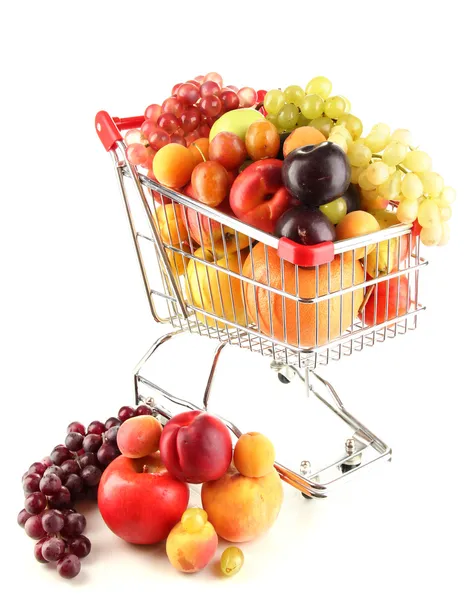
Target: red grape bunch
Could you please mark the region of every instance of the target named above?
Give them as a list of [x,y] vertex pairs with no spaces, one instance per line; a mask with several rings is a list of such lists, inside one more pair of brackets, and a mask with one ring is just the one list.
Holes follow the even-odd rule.
[[151,409],[144,404],[136,408],[125,406],[119,410],[118,417],[111,417],[104,423],[93,420],[86,429],[80,422],[72,422],[68,427],[64,445],[55,446],[51,454],[41,461],[33,463],[22,478],[25,501],[24,508],[19,514],[17,520],[29,537],[38,540],[34,548],[34,556],[41,563],[57,562],[57,572],[64,578],[72,578],[79,574],[81,567],[80,560],[88,555],[91,549],[91,542],[83,533],[86,526],[86,517],[74,509],[72,505],[81,500],[96,497],[98,485],[103,471],[120,453],[116,440],[119,427],[126,420],[137,415],[152,414]]

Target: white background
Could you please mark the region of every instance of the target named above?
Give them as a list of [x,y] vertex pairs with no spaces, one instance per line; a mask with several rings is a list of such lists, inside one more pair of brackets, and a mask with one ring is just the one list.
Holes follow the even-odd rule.
[[[207,597],[249,594],[254,598],[312,593],[312,597],[343,598],[473,597],[474,498],[469,491],[474,469],[474,293],[475,253],[474,141],[475,129],[472,59],[475,55],[474,32],[465,2],[412,2],[306,3],[230,2],[79,3],[18,1],[3,9],[0,40],[2,63],[1,123],[1,259],[2,511],[2,590],[14,587],[27,596],[50,599],[56,595],[120,598],[192,594]],[[90,512],[88,531],[94,545],[79,577],[68,583],[32,558],[33,543],[14,522],[23,502],[20,478],[29,465],[63,441],[65,426],[73,420],[105,419],[133,399],[131,374],[136,361],[165,329],[155,325],[149,313],[130,236],[109,159],[95,135],[94,114],[102,108],[117,116],[137,115],[150,103],[163,101],[174,83],[215,69],[228,83],[266,88],[306,83],[313,75],[327,75],[337,91],[347,96],[367,127],[380,121],[412,130],[415,141],[432,154],[434,167],[458,191],[449,246],[425,252],[432,262],[424,274],[422,301],[429,305],[418,330],[321,370],[333,382],[352,411],[394,447],[394,461],[340,488],[332,498],[308,503],[289,487],[278,523],[264,539],[244,546],[246,565],[234,580],[220,581],[211,569],[187,578],[173,571],[160,548],[138,549],[127,546],[108,531],[95,510]],[[321,437],[308,418],[298,385],[282,389],[270,378],[266,360],[230,350],[213,401],[232,404],[242,422],[271,434],[275,429],[287,432],[275,439],[277,450]],[[200,394],[202,341],[185,339],[186,349],[166,367],[177,385],[186,377]]]

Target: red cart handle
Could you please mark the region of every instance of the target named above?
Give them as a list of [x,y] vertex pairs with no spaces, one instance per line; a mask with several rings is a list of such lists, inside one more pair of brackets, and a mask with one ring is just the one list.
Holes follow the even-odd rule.
[[108,152],[114,148],[117,142],[123,139],[120,131],[136,128],[140,128],[145,119],[145,116],[130,117],[122,119],[116,117],[112,117],[105,111],[99,111],[95,118],[95,125],[96,131],[104,147]]
[[278,244],[277,253],[279,257],[284,259],[295,265],[305,267],[309,267],[321,265],[331,262],[334,258],[334,246],[333,242],[323,242],[318,244],[306,246],[295,242],[285,237],[281,237]]

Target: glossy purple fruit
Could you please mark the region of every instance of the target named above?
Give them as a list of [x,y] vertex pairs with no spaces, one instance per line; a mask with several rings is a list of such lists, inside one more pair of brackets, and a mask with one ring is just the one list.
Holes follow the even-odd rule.
[[98,451],[102,444],[102,435],[98,434],[90,433],[84,438],[83,447],[86,452],[92,452],[94,453]]
[[57,571],[61,577],[68,579],[73,578],[78,575],[81,569],[81,564],[79,559],[75,554],[67,555],[58,561],[57,566]]
[[152,409],[148,406],[144,404],[141,404],[136,408],[135,412],[135,416],[150,415],[152,415]]
[[34,555],[37,561],[43,564],[49,562],[43,557],[42,552],[42,548],[44,543],[50,539],[49,537],[44,537],[35,544],[34,549]]
[[114,417],[110,417],[105,423],[105,425],[106,431],[107,431],[113,427],[117,426],[121,424],[121,422],[118,418]]
[[79,457],[78,461],[81,469],[85,468],[87,466],[91,465],[98,466],[98,461],[95,453],[93,452],[86,452],[85,454]]
[[121,407],[118,413],[118,417],[121,422],[123,422],[126,420],[135,416],[135,409],[132,407],[128,406],[124,406],[122,407]]
[[49,534],[54,534],[60,532],[63,528],[65,521],[63,514],[59,510],[53,509],[48,509],[42,514],[41,519],[42,525],[44,530]]
[[350,183],[348,188],[346,192],[342,196],[346,202],[347,208],[347,214],[354,211],[359,210],[361,205],[361,200],[359,191],[356,185]]
[[71,495],[69,489],[63,486],[58,493],[54,494],[49,500],[49,505],[50,507],[59,509],[64,508],[69,508],[71,505]]
[[68,540],[68,550],[70,553],[82,558],[86,557],[90,552],[91,548],[91,544],[90,539],[83,535],[79,535],[78,537],[74,538]]
[[40,492],[34,492],[26,497],[25,502],[25,508],[29,513],[33,515],[37,515],[41,513],[46,507],[47,500],[45,495]]
[[40,488],[41,475],[34,473],[30,473],[23,479],[23,489],[26,494],[29,494],[34,492],[38,492]]
[[45,560],[49,562],[55,562],[61,559],[64,555],[66,546],[64,541],[60,538],[55,537],[51,537],[43,543],[42,548],[42,555]]
[[116,444],[118,430],[119,430],[120,425],[116,425],[107,430],[105,434],[104,435],[104,439],[106,443],[111,444]]
[[331,142],[325,142],[318,145],[310,145],[295,149],[284,159],[282,171],[284,184],[290,193],[304,204],[317,207],[330,202],[344,194],[350,182],[351,169],[347,156],[341,148]]
[[27,520],[31,517],[31,515],[26,509],[22,509],[19,513],[17,517],[17,522],[21,527],[25,527],[25,524]]
[[114,459],[118,457],[121,453],[116,444],[114,443],[104,443],[98,451],[97,456],[99,462],[103,467],[109,465]]
[[95,420],[88,425],[87,432],[89,434],[96,434],[100,435],[106,431],[106,429],[105,424],[99,421]]
[[32,473],[39,474],[41,477],[45,471],[47,467],[43,462],[34,462],[30,467],[27,473],[34,474]]
[[39,539],[44,537],[46,533],[43,528],[41,519],[41,515],[33,515],[26,521],[25,526],[25,531],[29,537],[35,539]]
[[40,489],[45,495],[50,496],[57,494],[60,490],[62,486],[62,479],[54,473],[48,473],[43,476],[40,482]]
[[63,533],[69,537],[76,537],[83,533],[86,526],[86,518],[80,513],[71,513],[65,517]]
[[74,432],[80,433],[83,437],[86,433],[86,431],[84,425],[79,422],[73,422],[69,424],[67,429],[67,433]]
[[285,237],[303,245],[312,245],[329,241],[334,241],[336,237],[335,228],[328,218],[316,207],[304,205],[288,209],[279,219],[276,224],[275,235],[279,237]]
[[64,462],[72,458],[73,456],[69,450],[65,446],[61,445],[52,450],[50,457],[55,466],[60,466]]

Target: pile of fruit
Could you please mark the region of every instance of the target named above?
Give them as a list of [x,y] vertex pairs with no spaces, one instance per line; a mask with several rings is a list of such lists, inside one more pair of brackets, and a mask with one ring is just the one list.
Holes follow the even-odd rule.
[[[155,544],[166,541],[165,551],[171,564],[181,572],[194,573],[206,567],[217,553],[218,536],[233,543],[250,541],[270,529],[278,516],[283,499],[282,482],[274,466],[275,454],[273,445],[264,435],[254,432],[242,435],[233,449],[230,433],[221,420],[205,412],[191,411],[176,415],[163,427],[147,405],[136,408],[122,407],[118,416],[103,423],[95,420],[86,430],[78,421],[70,424],[64,446],[56,446],[50,456],[32,465],[23,478],[26,508],[19,513],[18,521],[30,537],[38,540],[33,553],[40,563],[57,563],[58,574],[68,579],[80,573],[80,560],[89,554],[92,545],[83,534],[86,524],[86,517],[72,509],[73,503],[86,497],[86,491],[95,492],[100,512],[107,526],[119,537],[132,544]],[[242,550],[230,545],[220,556],[220,569],[225,576],[235,575],[241,568],[245,559]],[[202,484],[201,495],[202,507],[189,507],[189,484]]]

